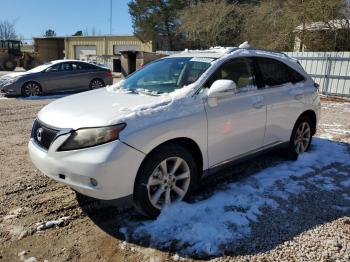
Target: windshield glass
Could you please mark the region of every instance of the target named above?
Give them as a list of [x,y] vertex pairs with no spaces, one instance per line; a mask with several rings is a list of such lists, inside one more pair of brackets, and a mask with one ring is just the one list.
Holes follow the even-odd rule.
[[46,63],[42,65],[36,67],[32,69],[27,71],[27,72],[34,73],[41,72],[45,70],[50,66],[53,64],[51,62],[47,62],[49,63]]
[[196,81],[210,66],[213,59],[208,58],[179,57],[181,58],[167,58],[159,60],[148,65],[144,68],[136,72],[130,76],[123,82],[122,87],[123,88],[134,90],[145,90],[156,94],[173,92],[174,90],[179,89]]

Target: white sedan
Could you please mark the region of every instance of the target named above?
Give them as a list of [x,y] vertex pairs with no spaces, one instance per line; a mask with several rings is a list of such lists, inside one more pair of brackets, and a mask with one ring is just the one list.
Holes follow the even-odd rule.
[[317,85],[305,72],[297,61],[279,53],[247,48],[213,48],[205,51],[187,51],[161,59],[147,65],[117,85],[70,96],[57,100],[46,106],[40,111],[34,123],[29,144],[29,153],[34,164],[46,175],[69,186],[84,195],[103,200],[132,198],[137,209],[149,217],[156,217],[163,207],[175,201],[185,200],[204,176],[217,175],[217,170],[227,165],[272,149],[284,147],[290,158],[296,160],[298,155],[308,150],[316,130],[320,108]]

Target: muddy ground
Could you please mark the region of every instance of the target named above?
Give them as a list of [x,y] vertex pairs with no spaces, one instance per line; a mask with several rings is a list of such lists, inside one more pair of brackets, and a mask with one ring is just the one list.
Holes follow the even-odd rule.
[[[29,100],[12,98],[0,99],[0,261],[135,261],[176,261],[186,259],[180,257],[171,250],[163,250],[147,247],[147,243],[131,243],[125,240],[123,235],[119,233],[119,228],[125,225],[126,221],[139,221],[143,219],[132,209],[120,212],[116,208],[108,207],[90,211],[86,210],[92,206],[88,203],[79,203],[75,193],[70,189],[45,177],[33,166],[28,157],[27,146],[31,125],[38,111],[52,100]],[[276,239],[281,236],[274,236],[267,227],[262,234],[268,234],[260,239],[267,242],[263,249],[258,247],[242,252],[230,252],[217,257],[203,258],[218,261],[225,260],[236,261],[273,261],[277,260],[294,261],[314,261],[315,258],[302,257],[316,248],[320,250],[334,245],[334,254],[330,247],[328,255],[323,257],[322,261],[350,261],[350,213],[346,212],[329,217],[313,227],[301,230],[285,239]],[[343,101],[323,99],[324,104],[318,134],[329,139],[350,143],[350,120],[350,112],[341,111]],[[272,153],[254,160],[254,164],[243,164],[237,168],[238,177],[256,172],[282,161],[278,153]],[[45,230],[37,230],[42,222],[58,220],[57,225]],[[196,194],[204,195],[213,193],[216,187],[211,184],[203,186],[203,191]],[[349,245],[341,255],[334,255],[345,247],[337,248],[341,240]],[[335,244],[330,242],[331,236],[336,236],[339,241]],[[231,180],[236,178],[229,177],[216,183],[225,183],[225,179]],[[274,239],[269,240],[269,233]],[[197,258],[190,256],[189,260]],[[346,172],[350,174],[349,168]]]

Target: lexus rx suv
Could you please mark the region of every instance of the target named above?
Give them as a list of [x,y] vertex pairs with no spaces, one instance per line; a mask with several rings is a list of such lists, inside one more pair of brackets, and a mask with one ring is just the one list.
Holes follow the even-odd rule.
[[157,60],[147,65],[116,85],[69,96],[55,101],[46,106],[39,112],[33,125],[29,146],[29,153],[34,164],[46,175],[69,186],[79,193],[94,198],[106,200],[132,198],[137,209],[148,217],[156,217],[163,207],[177,201],[185,200],[203,178],[210,175],[218,175],[217,170],[244,158],[276,148],[284,148],[290,158],[296,160],[298,156],[308,150],[316,130],[320,109],[320,101],[316,84],[297,61],[281,53],[247,48],[213,48],[205,51],[186,51]]

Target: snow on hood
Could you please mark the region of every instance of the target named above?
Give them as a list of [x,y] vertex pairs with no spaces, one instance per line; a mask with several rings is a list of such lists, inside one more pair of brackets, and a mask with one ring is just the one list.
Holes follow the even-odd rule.
[[148,114],[155,109],[163,108],[171,104],[172,100],[171,96],[155,96],[134,94],[125,90],[118,90],[118,92],[111,92],[106,88],[99,89],[69,96],[55,101],[46,106],[39,112],[38,117],[40,121],[54,127],[61,128],[71,128],[75,129],[85,127],[105,126],[124,122],[129,119],[137,117],[143,114]]

